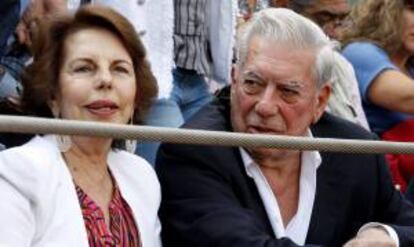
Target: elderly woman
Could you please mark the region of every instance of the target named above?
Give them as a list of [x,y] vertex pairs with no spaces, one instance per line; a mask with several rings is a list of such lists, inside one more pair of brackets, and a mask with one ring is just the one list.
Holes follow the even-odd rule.
[[[160,187],[155,174],[147,162],[141,158],[123,150],[125,142],[113,139],[81,136],[37,136],[25,145],[4,151],[0,155],[0,220],[4,225],[0,230],[0,246],[160,246],[160,226],[157,214],[160,201]],[[130,23],[120,15],[112,10],[97,6],[80,8],[74,15],[58,16],[41,24],[34,48],[35,54],[33,63],[26,71],[22,104],[33,114],[44,117],[123,124],[139,122],[157,91],[155,80],[146,61],[144,48]]]
[[[344,37],[344,42],[348,44],[343,51],[344,56],[349,60],[354,67],[358,82],[364,109],[371,129],[384,139],[402,141],[414,141],[414,62],[413,58],[414,52],[414,0],[364,0],[354,7],[350,15],[352,23]],[[401,186],[403,191],[414,173],[414,161],[413,156],[402,155],[388,155],[395,182]]]

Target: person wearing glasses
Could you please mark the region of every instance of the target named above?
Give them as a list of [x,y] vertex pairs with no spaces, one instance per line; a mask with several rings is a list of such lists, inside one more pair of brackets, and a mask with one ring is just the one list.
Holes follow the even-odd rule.
[[311,19],[317,23],[330,38],[334,39],[338,39],[343,29],[346,24],[345,20],[350,10],[350,8],[347,0],[289,0],[288,3],[288,7],[296,12],[301,14]]

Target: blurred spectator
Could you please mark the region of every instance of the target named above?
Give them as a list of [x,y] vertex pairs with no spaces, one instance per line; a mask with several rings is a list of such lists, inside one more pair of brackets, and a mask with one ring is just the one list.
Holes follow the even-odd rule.
[[0,24],[2,28],[0,30],[0,104],[7,104],[9,97],[17,98],[19,94],[18,90],[20,86],[19,79],[28,55],[27,49],[24,45],[20,45],[14,34],[17,25],[20,19],[20,14],[25,8],[22,1],[18,0],[5,0],[0,3]]
[[[363,106],[369,122],[371,129],[385,140],[406,141],[414,141],[414,83],[413,79],[414,73],[413,59],[414,51],[414,41],[413,37],[414,25],[414,1],[410,0],[399,1],[391,0],[365,0],[359,2],[353,9],[350,15],[352,24],[343,36],[346,46],[343,51],[344,56],[350,61],[355,70],[360,89]],[[414,159],[412,155],[387,155],[394,178],[395,183],[401,186],[403,192],[407,186],[414,173]]]
[[324,31],[328,36],[334,39],[338,39],[340,33],[345,25],[345,19],[349,12],[349,6],[347,0],[288,0],[288,7],[301,14],[315,21]]
[[[31,47],[31,36],[36,30],[36,21],[43,18],[52,13],[65,9],[66,0],[2,0],[0,4],[0,75],[0,114],[18,115],[22,115],[20,107],[20,94],[22,90],[21,83],[21,74],[26,65],[30,60],[31,56],[29,51]],[[0,141],[5,147],[9,147],[24,144],[32,135],[8,133],[0,133]]]
[[241,22],[247,21],[252,15],[253,13],[268,7],[287,7],[288,0],[238,0],[239,12],[240,15],[242,19]]
[[[327,110],[335,115],[356,123],[369,130],[369,128],[367,120],[361,104],[361,100],[357,82],[354,71],[351,64],[339,54],[335,53],[335,60],[336,66],[333,67],[334,73],[334,77],[332,82],[332,91]],[[325,33],[332,38],[337,38],[342,28],[342,22],[348,13],[349,8],[346,0],[290,0],[288,3],[288,7],[301,14],[313,20],[322,27]]]
[[[221,84],[229,83],[232,57],[233,39],[235,32],[237,8],[237,0],[174,0],[174,56],[176,68],[172,70],[173,76],[173,88],[168,98],[157,103],[150,112],[145,124],[160,126],[179,127],[212,98],[206,79],[207,77]],[[159,143],[145,143],[137,149],[139,154],[146,158],[150,163],[154,164]]]
[[285,9],[288,5],[289,0],[271,0],[271,6],[274,7],[285,7]]
[[271,6],[272,5],[272,1],[270,0],[238,0],[239,11],[244,21],[248,20],[252,15],[255,12],[260,10]]
[[327,108],[326,111],[355,123],[369,130],[367,119],[363,110],[357,81],[353,67],[339,52],[335,52],[335,56],[334,60],[335,66],[333,66],[333,75],[331,83],[332,89]]

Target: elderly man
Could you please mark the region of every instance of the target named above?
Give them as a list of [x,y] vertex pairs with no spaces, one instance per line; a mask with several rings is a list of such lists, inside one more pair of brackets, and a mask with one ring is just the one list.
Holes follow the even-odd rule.
[[[160,215],[163,225],[163,246],[267,247],[290,246],[382,246],[414,246],[414,207],[402,199],[400,193],[394,189],[382,155],[365,155],[257,148],[250,149],[210,146],[162,144],[156,166],[162,187],[163,199]],[[337,118],[324,112],[329,96],[333,54],[330,42],[321,29],[312,22],[290,10],[269,8],[260,12],[247,23],[238,40],[238,62],[234,70],[231,88],[221,92],[216,99],[197,114],[184,126],[188,128],[261,134],[358,139],[371,139],[372,135],[354,124]]]

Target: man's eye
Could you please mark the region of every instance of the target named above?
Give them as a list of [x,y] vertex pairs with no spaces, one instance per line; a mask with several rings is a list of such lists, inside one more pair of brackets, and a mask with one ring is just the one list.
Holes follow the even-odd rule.
[[298,93],[297,91],[292,89],[286,88],[282,88],[281,90],[284,94],[289,95],[297,95]]
[[287,102],[293,102],[299,98],[300,94],[297,90],[285,87],[280,89],[281,95]]
[[254,87],[260,87],[264,84],[260,82],[255,80],[250,80],[248,79],[243,81],[245,82],[243,83],[245,86]]
[[254,80],[247,80],[249,79],[245,80],[244,79],[243,86],[247,93],[255,93],[259,92],[262,87],[262,83],[259,82]]

